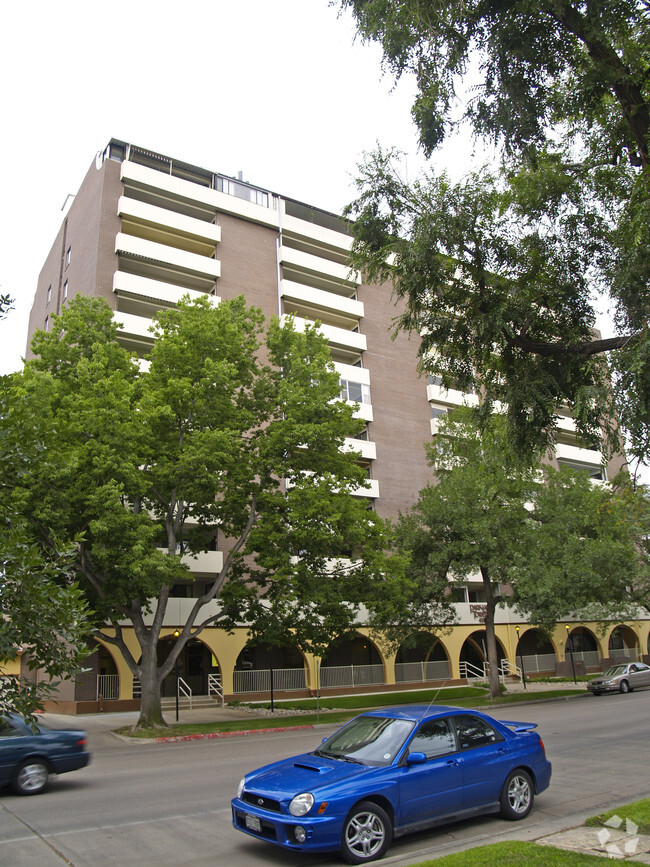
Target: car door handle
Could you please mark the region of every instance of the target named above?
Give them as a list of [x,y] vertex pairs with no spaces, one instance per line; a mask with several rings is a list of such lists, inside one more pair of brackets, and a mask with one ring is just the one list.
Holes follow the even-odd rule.
[[447,766],[457,766],[459,765],[459,761],[458,760],[450,759],[446,762]]

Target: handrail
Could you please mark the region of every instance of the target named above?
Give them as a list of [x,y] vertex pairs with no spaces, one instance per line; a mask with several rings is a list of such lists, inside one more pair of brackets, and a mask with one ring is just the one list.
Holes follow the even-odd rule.
[[505,658],[500,661],[499,672],[500,676],[503,677],[511,675],[517,677],[521,680],[523,680],[521,668],[511,662]]
[[177,682],[178,696],[180,699],[181,695],[189,700],[189,709],[192,710],[192,691],[190,687],[187,683],[182,677],[178,677]]
[[222,708],[224,705],[224,694],[220,675],[215,673],[210,673],[208,676],[208,696],[215,695],[220,699]]
[[487,680],[488,676],[487,669],[488,668],[487,663],[485,663],[483,669],[471,663],[462,660],[459,664],[460,676],[468,679],[472,677],[483,680],[483,679]]

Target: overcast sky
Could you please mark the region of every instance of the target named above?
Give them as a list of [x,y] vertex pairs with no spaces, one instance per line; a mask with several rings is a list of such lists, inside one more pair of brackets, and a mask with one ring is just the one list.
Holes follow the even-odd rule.
[[[353,198],[350,180],[363,153],[379,142],[412,152],[408,168],[417,173],[415,131],[410,118],[412,83],[381,76],[380,49],[355,42],[351,17],[340,18],[326,0],[191,0],[180,3],[132,1],[128,4],[103,4],[86,0],[5,4],[0,47],[0,72],[4,90],[0,158],[2,200],[1,219],[0,293],[12,294],[16,308],[0,326],[0,374],[20,368],[25,346],[28,317],[40,269],[63,219],[61,209],[68,194],[76,192],[95,155],[113,136],[208,169],[233,175],[242,170],[244,179],[290,197],[337,212]],[[469,157],[471,142],[459,150]]]

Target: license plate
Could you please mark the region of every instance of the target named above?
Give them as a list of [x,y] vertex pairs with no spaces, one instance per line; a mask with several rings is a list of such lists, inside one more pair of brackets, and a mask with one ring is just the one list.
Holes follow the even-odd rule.
[[261,833],[261,822],[259,818],[249,814],[245,814],[245,824],[247,828],[256,832]]

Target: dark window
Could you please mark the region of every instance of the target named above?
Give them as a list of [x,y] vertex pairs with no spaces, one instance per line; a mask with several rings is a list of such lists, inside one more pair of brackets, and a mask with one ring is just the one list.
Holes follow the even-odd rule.
[[496,743],[504,739],[491,725],[481,718],[469,714],[460,716],[454,717],[454,721],[458,736],[459,744],[461,749],[469,749]]
[[448,719],[432,720],[424,724],[419,728],[409,746],[409,752],[424,752],[428,758],[439,756],[456,750],[455,739]]

